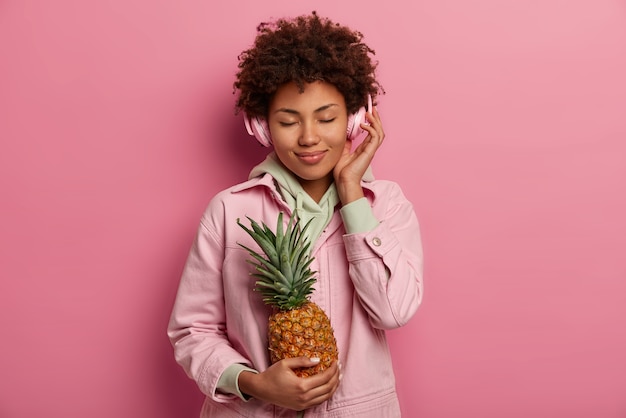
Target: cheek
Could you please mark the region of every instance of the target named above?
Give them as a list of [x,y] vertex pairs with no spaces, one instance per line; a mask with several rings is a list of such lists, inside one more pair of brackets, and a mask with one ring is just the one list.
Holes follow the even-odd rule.
[[284,164],[288,163],[289,156],[288,151],[285,150],[279,146],[274,146],[274,151],[279,160]]
[[335,148],[343,149],[345,147],[347,140],[347,135],[346,135],[342,133],[342,134],[336,137],[335,138],[331,143],[331,145]]
[[341,125],[336,125],[325,130],[323,133],[325,140],[329,145],[336,146],[343,146],[343,145],[347,139],[347,127],[344,127],[342,123]]
[[272,140],[273,146],[276,152],[285,152],[289,149],[293,147],[293,145],[291,139],[283,133],[282,135],[280,134],[276,135],[272,135]]

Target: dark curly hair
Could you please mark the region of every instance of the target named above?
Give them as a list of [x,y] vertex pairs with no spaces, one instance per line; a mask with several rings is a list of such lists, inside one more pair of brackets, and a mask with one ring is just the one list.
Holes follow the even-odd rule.
[[317,81],[327,82],[335,86],[344,97],[348,112],[352,114],[367,103],[367,95],[370,94],[374,103],[377,94],[384,91],[375,77],[374,72],[378,63],[373,61],[370,56],[376,53],[362,41],[363,35],[359,32],[320,17],[314,11],[309,15],[305,15],[290,19],[281,18],[273,22],[263,22],[257,28],[257,35],[253,47],[244,51],[240,54],[234,89],[239,91],[236,106],[236,111],[242,110],[251,116],[266,117],[271,99],[280,86],[289,82],[295,82],[302,92],[306,83]]

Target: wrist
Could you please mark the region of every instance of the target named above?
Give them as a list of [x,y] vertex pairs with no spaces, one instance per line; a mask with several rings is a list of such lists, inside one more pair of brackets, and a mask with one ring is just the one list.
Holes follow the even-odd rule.
[[238,377],[238,385],[241,392],[243,394],[250,397],[258,398],[256,389],[256,381],[260,374],[254,372],[246,371],[242,371]]
[[359,199],[364,197],[364,193],[362,188],[360,182],[356,183],[339,183],[339,181],[336,185],[338,195],[342,205],[346,205]]

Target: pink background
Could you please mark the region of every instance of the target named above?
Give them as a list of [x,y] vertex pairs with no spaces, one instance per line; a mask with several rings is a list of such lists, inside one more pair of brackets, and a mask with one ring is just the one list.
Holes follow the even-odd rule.
[[214,192],[241,180],[265,152],[246,136],[240,117],[234,117],[232,88],[238,53],[249,46],[261,19],[316,11],[361,30],[380,60],[380,78],[388,94],[379,101],[388,139],[373,165],[376,176],[401,182],[421,221],[426,257],[426,292],[423,306],[409,326],[390,333],[404,416],[425,418],[492,417],[626,418],[626,33],[625,1],[545,0],[541,1],[455,0],[384,2],[321,0],[307,7],[296,1],[242,2],[97,1],[0,1],[0,333],[0,418],[196,417],[203,397],[174,361],[165,330],[178,279],[202,210]]

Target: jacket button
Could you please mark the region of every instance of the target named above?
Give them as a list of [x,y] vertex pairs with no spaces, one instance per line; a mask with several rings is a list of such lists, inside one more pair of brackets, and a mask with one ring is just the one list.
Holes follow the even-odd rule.
[[380,238],[376,237],[374,239],[373,237],[372,243],[373,245],[378,247],[378,246],[382,245],[380,244],[382,243]]

